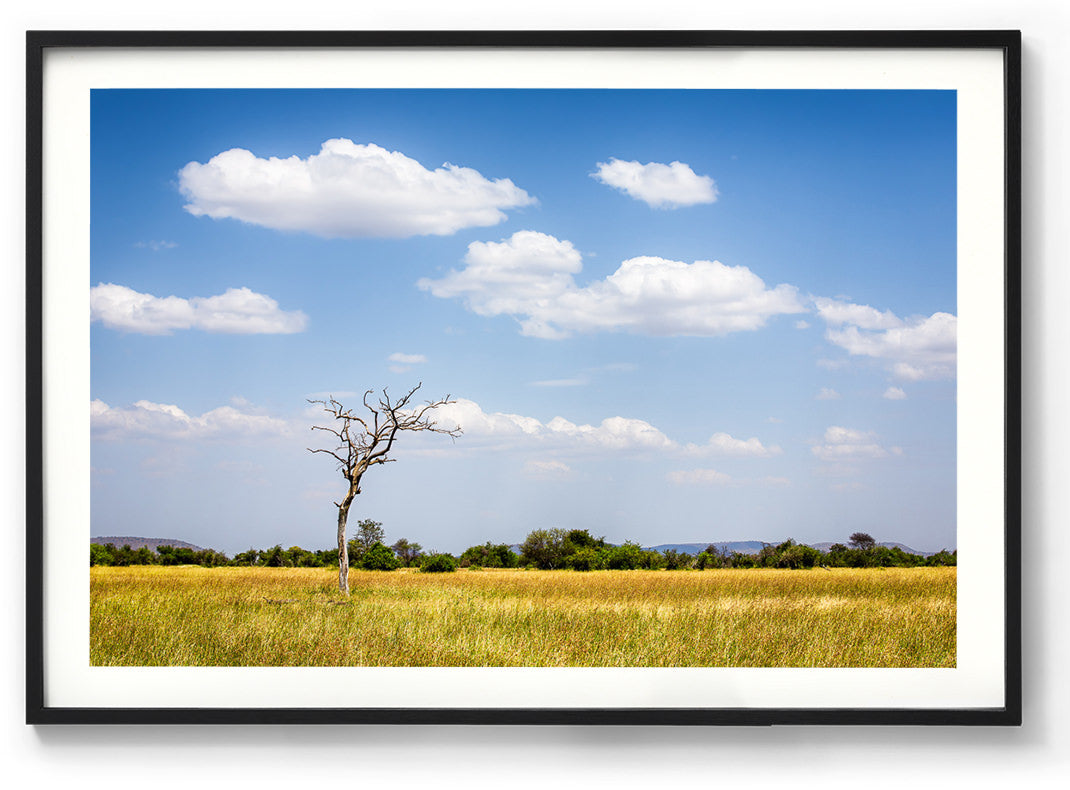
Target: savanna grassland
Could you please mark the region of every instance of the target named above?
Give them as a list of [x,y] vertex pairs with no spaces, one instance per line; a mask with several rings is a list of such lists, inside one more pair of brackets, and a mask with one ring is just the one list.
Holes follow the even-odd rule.
[[92,665],[292,666],[885,667],[953,667],[956,659],[956,568],[820,569],[811,570],[603,571],[464,570],[454,573],[350,571],[351,596],[337,593],[337,572],[308,568],[91,567],[91,661]]

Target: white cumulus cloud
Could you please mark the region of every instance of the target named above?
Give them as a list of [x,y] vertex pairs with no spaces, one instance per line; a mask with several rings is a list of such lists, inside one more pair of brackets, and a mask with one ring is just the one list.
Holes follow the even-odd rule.
[[882,396],[883,398],[891,400],[899,400],[906,399],[907,395],[903,389],[898,387],[890,386],[885,391]]
[[836,299],[822,298],[814,298],[819,316],[829,325],[851,324],[864,329],[887,329],[902,326],[902,321],[890,311],[881,312],[871,306],[855,304]]
[[848,326],[841,330],[828,329],[826,338],[852,355],[862,355],[889,361],[894,376],[907,380],[954,378],[956,370],[957,344],[957,319],[955,315],[939,312],[929,317],[916,317],[900,327],[875,332],[865,331],[856,326]]
[[811,448],[814,455],[824,461],[837,462],[867,458],[882,458],[887,456],[888,452],[877,442],[875,433],[837,426],[829,426],[824,435],[824,444],[818,445]]
[[492,226],[506,219],[504,211],[533,204],[534,199],[508,179],[488,179],[476,170],[447,163],[431,171],[401,152],[391,151],[374,144],[359,144],[339,137],[323,143],[319,152],[304,159],[297,157],[261,159],[246,149],[232,148],[213,157],[206,163],[190,162],[178,172],[179,187],[189,202],[184,208],[193,215],[218,219],[229,218],[282,231],[301,231],[328,238],[399,238],[423,235],[450,235],[464,228]]
[[689,452],[702,454],[707,452],[713,454],[740,457],[758,457],[763,458],[778,455],[782,452],[781,447],[774,445],[766,447],[755,436],[745,440],[735,438],[726,433],[720,432],[713,434],[706,445],[688,445]]
[[818,394],[814,397],[818,400],[837,400],[841,398],[841,396],[836,390],[826,387],[822,387]]
[[530,460],[525,463],[524,472],[530,476],[543,479],[556,478],[561,478],[570,475],[573,470],[565,463],[558,460]]
[[714,180],[708,176],[696,174],[689,165],[676,161],[666,164],[655,162],[643,164],[637,161],[625,161],[613,158],[606,162],[598,163],[596,172],[590,174],[599,182],[618,189],[635,199],[642,201],[655,208],[675,208],[716,202],[718,193]]
[[177,242],[162,240],[153,240],[146,242],[138,242],[133,245],[136,248],[149,249],[155,252],[163,250],[178,248]]
[[759,484],[768,487],[787,487],[792,485],[791,479],[783,476],[768,476],[758,480]]
[[545,427],[555,439],[564,439],[582,446],[589,446],[613,450],[668,450],[676,447],[675,443],[659,430],[647,422],[642,420],[617,416],[604,419],[599,426],[575,424],[559,416],[552,419]]
[[667,473],[666,478],[669,482],[677,485],[696,486],[755,486],[765,488],[783,488],[791,485],[791,480],[785,477],[773,476],[768,476],[760,478],[737,478],[714,469],[704,468],[699,469],[677,470]]
[[412,365],[427,363],[427,356],[418,354],[409,354],[398,352],[394,352],[387,358],[392,364],[387,367],[392,373],[401,373],[409,371]]
[[186,299],[174,296],[158,297],[115,284],[99,284],[90,289],[90,321],[99,321],[106,327],[123,331],[157,335],[171,334],[174,330],[195,329],[216,333],[245,334],[289,334],[303,331],[307,327],[308,318],[302,311],[282,311],[274,299],[246,288],[232,288],[219,295]]
[[454,270],[439,280],[420,279],[417,286],[441,298],[463,298],[471,311],[484,316],[511,315],[519,320],[522,334],[550,339],[564,338],[574,332],[618,331],[663,336],[712,336],[759,328],[773,315],[805,312],[793,286],[782,284],[770,289],[749,268],[701,260],[690,264],[656,257],[638,257],[624,261],[616,271],[605,279],[580,287],[572,276],[582,269],[582,257],[570,242],[532,231],[520,231],[502,242],[476,242],[469,245],[463,270]]
[[890,311],[881,312],[871,306],[852,304],[843,300],[816,298],[814,302],[820,315],[828,325],[825,336],[828,341],[845,350],[852,356],[866,356],[886,361],[894,377],[907,380],[954,378],[956,372],[957,346],[957,317],[944,312],[901,319]]
[[388,361],[407,365],[424,363],[427,362],[427,356],[420,354],[408,354],[399,352],[395,352],[388,357]]
[[145,400],[136,401],[131,407],[113,407],[96,398],[90,405],[90,425],[93,436],[104,439],[147,438],[185,439],[228,439],[282,436],[290,434],[292,427],[286,420],[245,412],[229,405],[213,409],[199,416],[190,415],[176,405],[156,403]]
[[435,410],[435,420],[442,427],[461,426],[463,437],[458,446],[503,449],[539,447],[559,451],[583,451],[658,452],[690,457],[713,455],[764,458],[782,453],[778,446],[764,446],[758,438],[737,439],[726,433],[715,433],[706,444],[683,444],[672,439],[656,427],[644,420],[619,416],[608,417],[596,425],[575,423],[561,416],[543,422],[535,418],[504,412],[486,413],[475,401],[458,399]]
[[667,479],[671,482],[678,485],[726,485],[733,481],[731,476],[713,469],[693,469],[672,471],[667,474]]

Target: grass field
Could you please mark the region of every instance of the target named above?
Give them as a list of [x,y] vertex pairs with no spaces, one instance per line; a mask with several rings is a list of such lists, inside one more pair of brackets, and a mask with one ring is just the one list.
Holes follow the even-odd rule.
[[322,569],[159,567],[91,567],[91,661],[92,665],[303,666],[890,667],[953,667],[956,659],[956,569],[948,568],[807,570],[607,571],[580,573],[564,571],[468,570],[445,574],[351,571],[349,599],[336,592],[337,573]]

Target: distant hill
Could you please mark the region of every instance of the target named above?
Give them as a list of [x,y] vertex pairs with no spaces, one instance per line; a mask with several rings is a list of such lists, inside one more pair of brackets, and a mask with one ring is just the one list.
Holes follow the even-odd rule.
[[[879,542],[877,545],[889,548],[898,548],[907,553],[926,557],[934,554],[937,552],[928,552],[916,550],[904,544],[896,542]],[[823,552],[827,552],[836,543],[832,542],[822,542],[806,544]],[[841,541],[841,545],[848,545],[845,541]]]
[[205,551],[202,547],[181,540],[166,538],[151,538],[124,536],[106,536],[104,537],[91,537],[90,542],[94,544],[104,545],[110,543],[117,547],[129,545],[131,549],[136,550],[146,546],[155,552],[159,545],[168,545],[178,548],[188,548],[194,551]]
[[[711,543],[721,551],[734,552],[745,554],[757,554],[766,545],[777,545],[758,541],[723,541]],[[668,543],[644,548],[661,552],[671,549],[681,553],[696,555],[706,549],[710,542],[699,542],[697,543]],[[904,544],[896,542],[882,542],[877,545],[892,548],[898,548],[907,553],[923,556],[931,556],[935,552],[925,552],[916,550]],[[823,552],[827,552],[835,542],[820,542],[806,544]]]
[[730,541],[708,542],[684,543],[667,543],[643,548],[647,550],[655,550],[661,552],[671,549],[681,553],[696,555],[705,550],[711,543],[721,551],[736,552],[744,554],[757,554],[764,545],[770,545],[759,541]]

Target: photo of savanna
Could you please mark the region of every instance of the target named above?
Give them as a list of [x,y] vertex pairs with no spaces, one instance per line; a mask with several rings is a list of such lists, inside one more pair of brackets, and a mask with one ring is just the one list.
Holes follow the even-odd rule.
[[957,352],[956,93],[936,90],[102,90],[91,96],[91,404],[90,662],[93,666],[304,667],[668,667],[915,668],[956,667],[956,358]]

